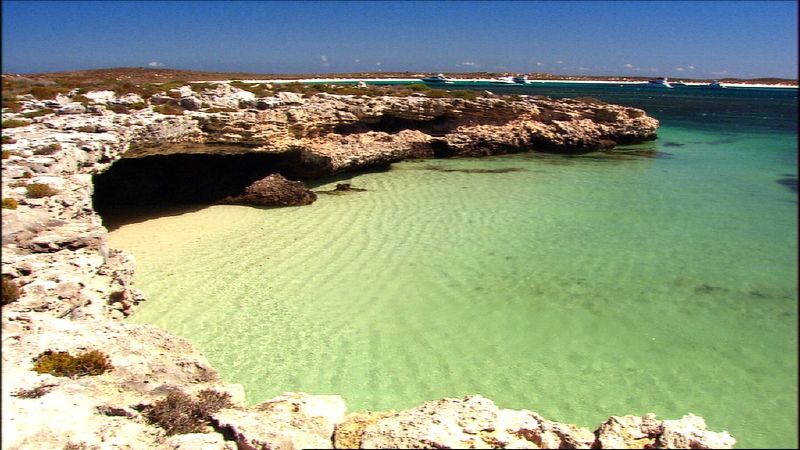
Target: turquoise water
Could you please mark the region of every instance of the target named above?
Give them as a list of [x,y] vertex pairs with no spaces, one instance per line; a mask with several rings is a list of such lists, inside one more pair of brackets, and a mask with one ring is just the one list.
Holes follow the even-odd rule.
[[111,233],[111,246],[131,250],[139,261],[135,284],[149,295],[130,320],[157,325],[192,340],[229,382],[244,384],[251,404],[288,391],[343,395],[350,410],[404,408],[439,397],[481,393],[502,407],[533,409],[549,418],[593,427],[610,415],[654,413],[673,419],[690,412],[704,416],[712,430],[729,430],[743,447],[795,447],[797,442],[797,173],[796,92],[725,92],[713,100],[674,93],[638,93],[605,87],[600,92],[561,90],[560,95],[588,95],[626,103],[645,103],[662,122],[658,141],[634,147],[659,151],[656,158],[617,154],[570,157],[532,153],[489,158],[414,161],[395,164],[389,172],[352,175],[351,183],[368,191],[336,196],[322,194],[312,206],[277,209],[217,206],[125,225]]

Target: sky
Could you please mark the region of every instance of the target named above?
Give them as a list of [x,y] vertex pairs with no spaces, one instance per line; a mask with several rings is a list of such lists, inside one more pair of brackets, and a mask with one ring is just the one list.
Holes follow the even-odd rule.
[[724,78],[780,77],[798,79],[798,10],[797,1],[706,1],[450,2],[175,2],[153,1],[125,2],[43,2],[2,0],[2,72],[7,73],[30,73],[112,67],[161,67],[178,69],[270,73],[322,73],[376,71],[456,72],[544,72],[563,75],[613,75]]

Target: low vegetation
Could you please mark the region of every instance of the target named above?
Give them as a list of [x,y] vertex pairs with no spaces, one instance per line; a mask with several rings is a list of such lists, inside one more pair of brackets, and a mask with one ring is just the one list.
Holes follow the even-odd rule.
[[2,201],[2,208],[5,209],[13,209],[11,210],[17,209],[18,205],[18,203],[15,199],[11,198],[3,198]]
[[100,351],[94,350],[81,353],[75,356],[63,351],[56,352],[48,350],[42,353],[34,359],[34,363],[33,370],[39,373],[47,373],[55,376],[75,378],[85,376],[95,376],[100,375],[114,368],[106,355]]
[[18,286],[11,276],[3,274],[2,279],[2,305],[6,305],[14,302],[18,300],[20,295],[19,288]]
[[34,150],[34,154],[39,155],[51,155],[56,153],[62,149],[61,143],[53,143],[48,145],[38,148]]
[[8,119],[10,120],[3,120],[2,123],[1,127],[5,129],[6,128],[13,128],[25,126],[29,125],[31,122],[13,119]]
[[43,109],[26,113],[23,114],[23,117],[28,118],[32,118],[44,116],[49,114],[53,114],[55,111],[49,108],[45,108]]
[[167,115],[181,115],[184,113],[185,109],[177,105],[167,104],[162,105],[154,106],[152,111],[159,113]]
[[27,196],[30,198],[41,198],[48,197],[54,195],[58,193],[58,191],[50,187],[49,185],[41,183],[31,183],[26,186],[27,190]]
[[181,391],[172,391],[164,398],[148,406],[144,407],[142,412],[149,422],[160,427],[165,430],[168,435],[204,432],[206,426],[210,424],[211,416],[219,410],[232,406],[230,399],[230,394],[207,389],[198,393],[195,399]]
[[2,144],[13,144],[17,141],[10,136],[6,135],[2,135]]
[[34,388],[28,389],[19,389],[15,391],[12,395],[17,398],[30,399],[37,398],[41,397],[49,392],[52,387],[57,386],[54,384],[44,384]]

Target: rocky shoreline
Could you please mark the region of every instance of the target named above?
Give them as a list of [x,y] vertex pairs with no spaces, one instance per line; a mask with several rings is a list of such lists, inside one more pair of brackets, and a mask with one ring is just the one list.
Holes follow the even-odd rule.
[[[265,96],[223,82],[208,86],[181,86],[144,98],[136,94],[118,95],[110,91],[61,94],[47,101],[23,96],[19,112],[3,111],[2,218],[3,273],[2,344],[3,448],[163,448],[167,449],[344,448],[681,448],[731,448],[736,441],[727,433],[707,432],[703,419],[690,414],[679,420],[657,420],[653,415],[612,417],[595,431],[550,421],[530,411],[500,410],[489,400],[479,396],[433,401],[403,412],[349,413],[341,397],[287,393],[248,409],[241,385],[227,384],[189,342],[156,328],[122,321],[145,296],[131,285],[135,264],[130,254],[106,246],[107,232],[93,202],[95,179],[121,161],[148,161],[173,155],[257,155],[265,166],[228,186],[235,196],[256,196],[257,204],[306,204],[314,200],[294,181],[389,165],[408,158],[492,155],[523,151],[588,152],[655,139],[658,122],[637,109],[595,102],[527,97],[436,98],[417,93],[405,96],[369,96],[276,92],[264,85]],[[196,396],[209,389],[227,397],[224,407],[207,413],[200,433],[170,435],[146,413],[173,391]],[[75,354],[94,349],[106,354],[113,369],[97,375],[66,377],[32,371],[35,358],[47,351]],[[220,200],[231,196],[231,191],[213,190]],[[292,186],[289,195],[282,190],[284,180]],[[140,185],[118,196],[146,189]]]

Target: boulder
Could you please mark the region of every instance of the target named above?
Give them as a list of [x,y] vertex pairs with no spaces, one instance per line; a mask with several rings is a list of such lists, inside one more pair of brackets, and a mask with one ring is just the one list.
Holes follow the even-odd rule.
[[[479,395],[458,398],[449,398],[428,402],[418,407],[375,420],[368,418],[354,418],[363,422],[371,422],[362,427],[360,439],[353,439],[359,432],[344,434],[351,444],[358,440],[358,448],[576,448],[590,448],[594,441],[594,434],[587,429],[549,421],[530,411],[501,410],[490,400]],[[352,418],[342,429],[352,425]]]
[[226,199],[225,203],[254,205],[255,206],[298,206],[311,204],[317,199],[316,194],[308,189],[302,182],[288,180],[279,174],[273,174],[253,183],[245,189],[244,194]]
[[59,115],[82,114],[86,112],[86,107],[80,103],[74,102],[73,103],[69,103],[61,107],[57,112]]
[[202,106],[202,102],[198,97],[191,96],[181,98],[179,103],[181,107],[191,111],[195,111],[199,110]]
[[316,396],[303,393],[286,393],[246,410],[234,409],[225,409],[212,416],[217,428],[223,430],[229,435],[234,437],[240,449],[300,450],[306,448],[333,448],[333,437],[335,426],[343,420],[346,407],[341,397],[333,395]]
[[657,441],[657,448],[675,449],[682,448],[713,449],[730,449],[735,445],[736,441],[727,431],[719,432],[712,432],[707,430],[705,421],[702,417],[696,416],[690,413],[677,420],[664,420],[662,423],[662,432]]

